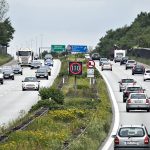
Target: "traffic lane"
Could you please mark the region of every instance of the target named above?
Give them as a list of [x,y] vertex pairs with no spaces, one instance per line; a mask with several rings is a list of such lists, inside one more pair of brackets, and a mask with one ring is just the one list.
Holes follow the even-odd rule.
[[[137,83],[141,85],[148,90],[150,89],[149,85],[145,81],[143,84],[143,76],[141,75],[136,75],[132,76],[131,74],[131,70],[125,70],[125,67],[123,66],[121,66],[117,63],[113,63],[113,71],[100,71],[107,79],[109,82],[112,88],[117,101],[120,112],[120,123],[118,124],[142,124],[142,123],[146,125],[149,131],[150,131],[149,121],[148,118],[150,117],[150,113],[148,113],[144,111],[135,111],[128,113],[126,113],[126,104],[122,102],[123,93],[121,92],[119,92],[119,87],[118,80],[119,82],[121,78],[134,78],[137,82]],[[113,149],[113,142],[112,145],[111,144],[110,149]],[[99,70],[101,70],[99,66],[97,64],[97,68],[98,66]]]
[[[22,91],[22,83],[21,81],[27,76],[35,76],[35,74],[36,70],[31,70],[30,68],[26,67],[25,66],[23,73],[24,71],[24,74],[17,77],[16,78],[14,81],[9,81],[7,80],[4,86],[0,86],[0,99],[2,102],[0,106],[0,126],[4,124],[8,124],[10,121],[15,119],[19,117],[20,115],[20,111],[21,113],[23,109],[25,113],[26,112],[31,108],[31,106],[37,102],[39,98],[38,96],[38,92],[36,91]],[[46,87],[51,86],[54,80],[58,74],[60,69],[61,63],[59,60],[54,60],[54,66],[52,69],[52,74],[49,78],[49,80],[40,80],[40,86],[42,87]]]

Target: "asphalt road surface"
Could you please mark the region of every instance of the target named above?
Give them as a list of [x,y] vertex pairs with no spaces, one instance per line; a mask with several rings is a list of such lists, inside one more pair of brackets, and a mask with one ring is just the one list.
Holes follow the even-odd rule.
[[[140,74],[132,75],[131,70],[125,70],[125,66],[124,65],[120,66],[120,63],[116,63],[112,62],[113,66],[113,71],[106,71],[108,70],[101,71],[101,67],[100,67],[98,62],[96,62],[96,66],[101,73],[105,76],[109,83],[111,87],[118,105],[119,109],[119,125],[123,125],[127,124],[132,125],[139,125],[143,124],[147,127],[149,134],[150,132],[150,112],[142,111],[132,111],[127,113],[126,110],[126,103],[123,103],[123,93],[121,92],[119,92],[119,84],[118,82],[123,78],[132,78],[136,80],[138,85],[140,85],[145,89],[146,89],[145,93],[150,97],[150,81],[143,81],[143,75]],[[113,150],[113,141],[108,149],[110,150]]]
[[[31,70],[29,67],[24,67],[23,70],[23,75],[15,75],[15,80],[9,80],[11,79],[5,80],[3,85],[0,85],[0,126],[8,125],[11,122],[16,119],[20,117],[29,111],[32,105],[36,104],[39,99],[38,92],[39,91],[22,91],[22,79],[23,81],[25,77],[30,76],[35,76],[35,73],[36,69]],[[54,80],[57,76],[60,70],[61,64],[62,63],[58,60],[54,60],[54,65],[52,68],[52,73],[50,77],[49,75],[49,80],[44,79],[40,79],[40,87],[47,87],[51,86]]]

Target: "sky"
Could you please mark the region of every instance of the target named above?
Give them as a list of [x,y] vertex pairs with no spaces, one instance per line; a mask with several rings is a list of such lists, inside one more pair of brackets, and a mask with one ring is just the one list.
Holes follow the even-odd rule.
[[150,0],[7,0],[9,6],[9,10],[6,16],[10,18],[12,25],[15,29],[14,39],[10,43],[9,51],[11,54],[19,48],[22,47],[32,47],[36,52],[39,47],[49,47],[53,44],[62,44],[66,45],[70,44],[75,45],[85,45],[95,47],[99,41],[100,38],[105,35],[107,31],[111,29],[115,30],[117,28],[122,27],[126,25],[130,25],[141,11],[146,12],[150,12]]

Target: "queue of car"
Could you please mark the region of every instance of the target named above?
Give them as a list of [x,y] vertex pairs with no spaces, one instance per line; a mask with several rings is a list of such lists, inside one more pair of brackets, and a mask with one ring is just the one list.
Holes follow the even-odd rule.
[[[44,58],[44,64],[42,65],[41,61],[37,59],[32,61],[31,65],[30,66],[31,69],[36,69],[35,74],[35,76],[33,76],[25,77],[25,78],[22,82],[22,91],[29,90],[39,90],[40,86],[40,81],[37,79],[41,78],[45,78],[47,81],[49,78],[50,75],[51,77],[51,66],[52,68],[54,64],[52,55],[50,54],[48,55]],[[9,79],[14,80],[15,78],[15,74],[18,74],[23,75],[23,69],[20,65],[16,64],[18,65],[6,66],[2,66],[4,67],[0,68],[0,84],[2,84],[4,83],[4,79]]]
[[[119,128],[116,134],[111,136],[114,138],[114,149],[117,150],[127,150],[132,149],[139,150],[137,149],[144,150],[150,150],[150,136],[145,126],[143,124],[141,125],[123,125],[119,126]],[[126,103],[126,112],[129,112],[133,110],[146,110],[148,113],[150,110],[150,97],[148,97],[146,93],[145,94],[146,89],[142,89],[144,88],[136,83],[138,82],[131,78],[125,78],[120,80],[119,83],[119,92],[123,92],[123,103]],[[134,60],[130,60],[129,58],[122,58],[121,62],[120,60],[120,65],[126,64],[125,65],[125,70],[130,69],[131,69],[131,74],[133,75],[138,74],[142,74],[143,76],[143,81],[150,80],[150,69],[145,69],[145,67],[143,65],[137,64],[138,63]]]

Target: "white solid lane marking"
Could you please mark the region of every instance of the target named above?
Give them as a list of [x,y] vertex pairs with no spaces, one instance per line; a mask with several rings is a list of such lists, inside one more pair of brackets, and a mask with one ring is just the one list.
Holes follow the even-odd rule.
[[[108,89],[110,93],[111,98],[114,106],[114,119],[115,119],[112,131],[109,137],[108,138],[108,139],[105,144],[102,148],[102,150],[108,150],[110,147],[113,141],[112,134],[116,134],[119,126],[119,110],[118,106],[117,101],[114,94],[112,89],[106,77],[101,73],[101,74],[107,85]],[[100,72],[101,72],[99,67],[98,66],[97,64],[96,67],[99,71]]]

